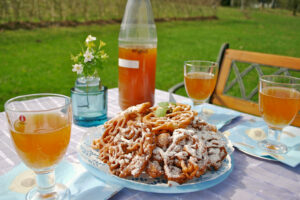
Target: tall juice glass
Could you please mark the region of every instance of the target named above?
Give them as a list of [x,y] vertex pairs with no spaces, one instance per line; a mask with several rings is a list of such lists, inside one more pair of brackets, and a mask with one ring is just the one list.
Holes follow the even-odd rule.
[[188,95],[192,100],[194,104],[195,105],[199,105],[205,102],[211,95],[215,87],[217,79],[218,73],[218,64],[214,62],[206,61],[200,61],[194,60],[196,61],[186,61],[184,64],[184,76],[185,88]]
[[123,110],[131,106],[148,101],[154,104],[155,80],[157,45],[156,27],[154,22],[150,0],[128,0],[124,16],[122,22],[119,37],[119,80],[118,84],[119,88],[119,102],[120,106]]
[[288,147],[284,144],[279,141],[281,132],[284,127],[289,125],[293,120],[296,116],[299,111],[300,107],[300,79],[295,77],[279,75],[265,75],[260,77],[259,102],[259,108],[262,116],[264,120],[267,124],[269,128],[268,134],[268,138],[260,142],[259,145],[264,150],[274,153],[285,153],[288,151]]
[[55,167],[63,157],[67,149],[70,139],[72,118],[71,107],[71,102],[70,98],[62,95],[50,94],[35,94],[31,95],[28,95],[16,97],[7,101],[5,104],[5,110],[13,143],[17,153],[24,163],[35,172],[36,176],[37,188],[32,189],[27,195],[25,199],[69,199],[70,193],[67,187],[61,184],[55,184],[55,176],[54,171]]

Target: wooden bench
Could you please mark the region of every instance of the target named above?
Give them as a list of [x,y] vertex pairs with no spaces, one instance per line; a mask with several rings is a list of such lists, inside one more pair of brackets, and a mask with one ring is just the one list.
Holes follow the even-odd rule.
[[[255,115],[260,115],[258,103],[258,93],[259,77],[265,74],[280,74],[291,75],[296,77],[300,77],[300,58],[276,55],[240,50],[230,49],[228,43],[222,45],[219,54],[217,62],[219,63],[220,69],[216,87],[208,103],[219,105],[243,112]],[[170,95],[170,101],[173,101],[172,93],[174,93],[180,88],[184,86],[183,81],[169,89]],[[292,124],[292,125],[300,127],[300,112],[299,112]],[[232,96],[237,90],[239,90],[239,96]],[[256,78],[256,82],[252,80]]]

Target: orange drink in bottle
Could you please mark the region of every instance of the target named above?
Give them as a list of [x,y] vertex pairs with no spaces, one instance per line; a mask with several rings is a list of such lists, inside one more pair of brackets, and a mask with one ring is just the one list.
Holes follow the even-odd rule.
[[146,102],[154,103],[155,81],[156,60],[157,48],[157,37],[152,8],[150,0],[128,0],[126,6],[125,12],[123,17],[119,35],[119,80],[118,84],[119,90],[119,104],[122,110],[134,105]]
[[[149,102],[154,103],[155,80],[156,62],[156,48],[133,47],[129,48],[123,47],[119,47],[119,61],[121,58],[121,62],[119,62],[119,102],[120,106],[123,110],[133,105],[145,102]],[[136,62],[136,65],[132,64]],[[132,61],[132,63],[129,62]]]

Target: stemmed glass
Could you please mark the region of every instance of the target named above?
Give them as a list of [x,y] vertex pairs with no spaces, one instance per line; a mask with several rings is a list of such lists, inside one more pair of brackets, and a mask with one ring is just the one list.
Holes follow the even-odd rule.
[[24,163],[35,172],[36,176],[37,187],[28,192],[25,199],[69,199],[70,193],[67,187],[61,184],[55,184],[55,167],[63,157],[67,149],[70,139],[72,119],[71,106],[71,101],[69,97],[55,94],[33,94],[16,97],[9,100],[5,104],[5,110],[13,143],[17,153]]
[[184,64],[184,76],[185,88],[188,95],[192,100],[194,105],[194,106],[199,105],[205,102],[211,95],[215,87],[217,79],[219,68],[218,63],[209,61],[204,61],[195,60],[191,61],[185,61]]
[[280,136],[282,129],[290,124],[296,116],[299,110],[300,106],[300,79],[295,77],[280,75],[265,75],[260,77],[259,98],[259,108],[261,113],[264,120],[267,124],[269,129],[268,132],[268,138],[259,142],[259,145],[262,149],[272,153],[287,153],[288,149],[286,145],[280,142]]

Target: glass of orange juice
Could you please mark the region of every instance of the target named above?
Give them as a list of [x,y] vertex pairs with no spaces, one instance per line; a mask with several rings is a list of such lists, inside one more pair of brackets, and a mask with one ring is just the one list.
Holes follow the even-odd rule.
[[185,61],[184,64],[184,78],[185,88],[188,95],[192,100],[194,104],[195,105],[199,105],[203,103],[208,100],[212,93],[215,87],[217,79],[218,73],[219,68],[217,63],[216,62],[206,61],[201,61],[195,60],[193,61]]
[[269,129],[268,134],[268,138],[259,142],[259,146],[263,149],[272,153],[287,153],[288,149],[286,145],[280,142],[280,136],[282,129],[290,124],[294,119],[299,111],[300,107],[300,78],[282,75],[264,75],[260,77],[259,96],[259,106],[260,112],[264,120],[267,124]]
[[72,119],[71,106],[71,101],[69,97],[56,94],[34,94],[16,97],[9,100],[5,103],[5,110],[13,143],[17,153],[24,163],[35,172],[37,187],[28,192],[25,199],[69,199],[70,195],[69,189],[65,185],[55,183],[55,167],[63,157],[67,149],[70,139]]

